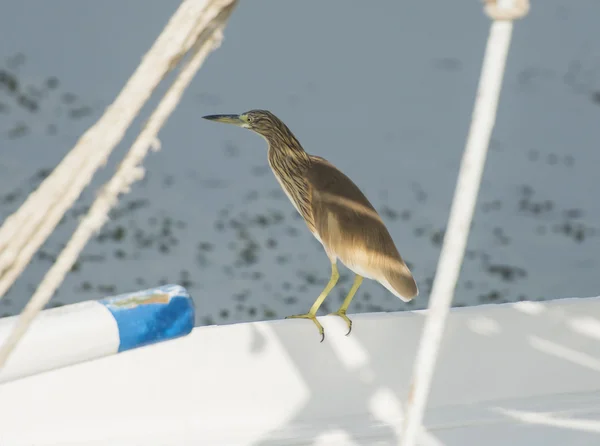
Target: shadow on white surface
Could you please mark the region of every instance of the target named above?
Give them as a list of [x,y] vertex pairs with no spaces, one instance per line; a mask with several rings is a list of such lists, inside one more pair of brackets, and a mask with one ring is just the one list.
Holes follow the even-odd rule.
[[[0,385],[0,445],[98,445],[109,444],[180,445],[289,445],[296,444],[391,445],[398,442],[412,366],[425,315],[424,311],[353,315],[353,333],[346,338],[343,322],[333,317],[320,318],[327,334],[322,344],[313,324],[307,321],[286,320],[196,328],[190,336]],[[590,445],[600,440],[594,427],[584,430],[573,428],[600,416],[600,382],[597,363],[600,351],[597,340],[576,330],[573,322],[600,313],[600,298],[555,300],[539,304],[543,311],[523,312],[523,305],[491,305],[453,309],[449,316],[420,440],[424,446],[480,444],[480,438],[486,438],[486,445]],[[566,414],[578,417],[570,424]]]

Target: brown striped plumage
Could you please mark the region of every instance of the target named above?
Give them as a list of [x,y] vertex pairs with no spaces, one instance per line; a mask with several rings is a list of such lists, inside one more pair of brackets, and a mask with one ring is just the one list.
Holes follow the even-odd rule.
[[205,116],[206,119],[235,124],[252,130],[264,137],[268,143],[268,162],[282,188],[294,206],[303,218],[311,232],[323,246],[331,262],[332,268],[331,279],[308,313],[291,317],[312,319],[324,339],[324,330],[316,318],[316,312],[337,281],[339,276],[336,265],[338,259],[356,274],[355,282],[343,304],[335,314],[343,318],[351,329],[351,322],[345,313],[364,276],[377,281],[403,301],[409,301],[418,295],[417,284],[395,245],[379,214],[358,187],[343,173],[323,158],[306,153],[297,139],[285,124],[268,110],[253,110],[240,115],[219,115]]

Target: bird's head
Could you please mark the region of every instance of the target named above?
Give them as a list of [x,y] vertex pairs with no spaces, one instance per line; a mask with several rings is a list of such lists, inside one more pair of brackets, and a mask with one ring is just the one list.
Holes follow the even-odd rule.
[[282,126],[285,129],[285,125],[273,114],[266,110],[251,110],[239,115],[224,115],[226,114],[202,116],[205,119],[223,123],[232,124],[252,130],[257,133],[268,139],[274,134],[281,130]]

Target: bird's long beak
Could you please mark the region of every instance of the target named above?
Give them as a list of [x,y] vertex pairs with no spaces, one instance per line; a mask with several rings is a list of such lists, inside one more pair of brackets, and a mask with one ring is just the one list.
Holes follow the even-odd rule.
[[210,120],[223,123],[232,124],[239,126],[247,126],[247,121],[243,119],[242,115],[232,115],[220,114],[218,115],[211,115],[203,116],[204,119]]

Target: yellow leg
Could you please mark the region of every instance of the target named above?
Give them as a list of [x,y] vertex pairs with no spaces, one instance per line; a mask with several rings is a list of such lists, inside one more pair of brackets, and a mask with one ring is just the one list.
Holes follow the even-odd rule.
[[316,318],[316,314],[319,308],[327,296],[336,284],[339,278],[339,275],[336,263],[332,263],[331,270],[332,268],[331,275],[329,282],[315,301],[308,313],[299,315],[287,316],[286,319],[291,318],[302,318],[309,319],[313,321],[317,327],[321,336],[321,343],[324,339],[324,330],[322,326]]
[[352,329],[352,321],[346,316],[346,312],[355,294],[363,281],[363,277],[356,274],[354,282],[349,292],[338,311],[334,313],[331,313],[331,315],[336,315],[342,318],[347,324],[349,329],[346,335],[347,336],[349,335]]

